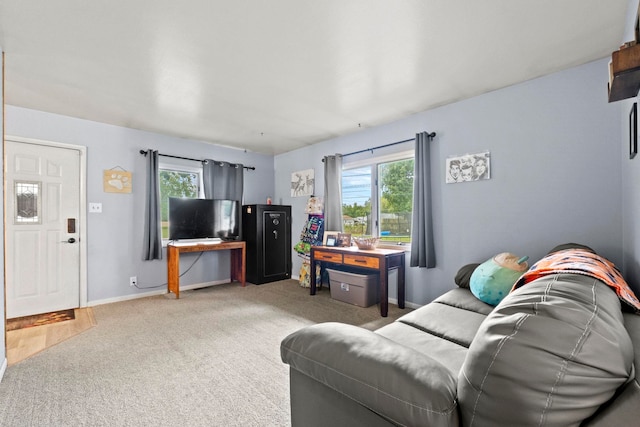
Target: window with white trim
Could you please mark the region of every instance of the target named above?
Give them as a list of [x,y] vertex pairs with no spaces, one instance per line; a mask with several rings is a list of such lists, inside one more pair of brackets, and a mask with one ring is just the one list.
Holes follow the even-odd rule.
[[168,199],[171,197],[188,198],[204,198],[202,175],[202,166],[198,167],[176,164],[165,163],[161,162],[159,165],[159,180],[160,194],[161,220],[162,240],[168,239]]
[[345,164],[343,164],[342,183],[343,228],[345,233],[351,233],[352,237],[379,237],[381,244],[409,244],[411,240],[411,231],[413,191],[414,155],[413,151]]

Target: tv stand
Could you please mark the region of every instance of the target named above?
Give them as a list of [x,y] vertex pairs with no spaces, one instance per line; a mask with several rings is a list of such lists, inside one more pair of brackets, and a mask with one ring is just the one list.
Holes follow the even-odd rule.
[[179,259],[181,253],[226,250],[230,250],[231,260],[231,281],[239,281],[244,288],[245,284],[245,276],[246,268],[245,264],[246,254],[246,245],[244,241],[229,241],[215,244],[192,243],[187,245],[183,244],[177,245],[170,243],[167,246],[167,253],[168,293],[173,292],[178,300],[180,291],[179,282]]

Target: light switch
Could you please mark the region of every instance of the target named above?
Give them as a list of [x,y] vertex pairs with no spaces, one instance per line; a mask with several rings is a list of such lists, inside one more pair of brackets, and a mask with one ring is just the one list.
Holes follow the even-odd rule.
[[102,203],[89,203],[89,213],[102,213]]

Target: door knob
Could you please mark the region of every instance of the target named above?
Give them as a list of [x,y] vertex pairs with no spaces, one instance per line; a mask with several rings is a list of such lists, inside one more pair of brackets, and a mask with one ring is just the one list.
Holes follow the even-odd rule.
[[71,244],[76,242],[76,239],[72,237],[70,238],[69,239],[65,241],[60,241],[63,243],[71,243]]

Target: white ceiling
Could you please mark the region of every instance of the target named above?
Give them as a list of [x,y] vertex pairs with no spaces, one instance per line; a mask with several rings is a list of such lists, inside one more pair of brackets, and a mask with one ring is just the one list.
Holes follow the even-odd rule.
[[0,0],[0,46],[6,53],[5,76],[5,100],[7,104],[204,141],[269,154],[276,154],[395,120],[405,116],[601,58],[618,48],[624,31],[628,0],[275,0],[30,0]]

